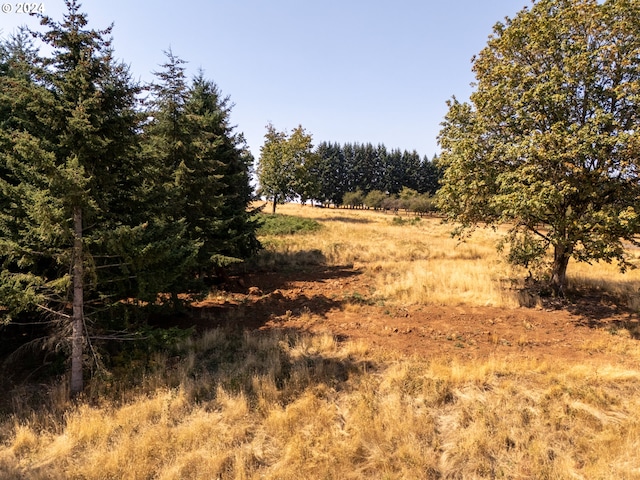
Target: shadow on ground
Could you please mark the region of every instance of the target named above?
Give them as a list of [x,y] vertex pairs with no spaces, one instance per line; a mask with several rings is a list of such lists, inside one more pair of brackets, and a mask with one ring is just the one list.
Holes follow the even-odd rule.
[[626,306],[627,301],[612,294],[595,289],[583,289],[570,291],[565,298],[554,297],[549,295],[543,296],[537,294],[529,289],[523,289],[518,292],[518,299],[521,307],[530,308],[541,308],[547,311],[563,310],[574,316],[577,326],[584,326],[594,329],[603,329],[613,331],[624,329],[628,330],[631,338],[640,339],[640,325],[637,311]]
[[[324,256],[317,250],[278,255],[279,261],[274,263],[274,258],[268,259],[269,264],[260,266],[254,270],[229,276],[225,283],[216,287],[206,300],[192,304],[184,314],[153,318],[151,322],[153,326],[163,328],[177,327],[184,328],[194,328],[201,332],[214,328],[226,327],[251,330],[259,329],[278,317],[297,317],[306,313],[323,317],[331,310],[338,309],[353,301],[336,284],[347,283],[363,273],[351,265],[331,266],[324,265]],[[295,288],[302,283],[307,288]]]

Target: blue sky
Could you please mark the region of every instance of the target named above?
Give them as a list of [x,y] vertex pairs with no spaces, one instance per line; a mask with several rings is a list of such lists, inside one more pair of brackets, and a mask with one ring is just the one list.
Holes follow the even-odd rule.
[[[484,47],[494,24],[530,5],[530,0],[321,0],[199,0],[164,2],[153,0],[86,0],[81,9],[88,14],[90,28],[102,29],[114,22],[113,37],[116,56],[129,65],[135,80],[150,81],[165,59],[163,52],[169,48],[186,62],[189,77],[201,68],[233,102],[232,121],[245,136],[254,155],[258,157],[268,122],[280,130],[290,130],[301,124],[313,137],[315,144],[324,141],[384,144],[390,149],[414,150],[430,158],[438,151],[437,137],[449,98],[467,99],[472,90],[471,58]],[[37,20],[16,12],[19,2],[0,1],[4,10],[11,7],[12,13],[0,13],[0,28],[5,36],[22,23],[39,29]],[[65,9],[63,0],[43,0],[44,12],[59,21]]]

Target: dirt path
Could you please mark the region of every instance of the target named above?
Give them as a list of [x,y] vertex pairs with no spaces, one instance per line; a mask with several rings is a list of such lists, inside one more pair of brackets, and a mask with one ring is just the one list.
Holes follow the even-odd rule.
[[626,341],[640,333],[638,316],[600,298],[583,297],[576,301],[550,304],[543,308],[512,308],[453,306],[392,306],[374,302],[366,296],[371,289],[365,274],[350,267],[316,267],[303,272],[254,274],[232,279],[230,286],[195,306],[192,319],[200,330],[229,324],[244,329],[263,329],[280,328],[311,332],[328,332],[342,339],[362,340],[373,347],[403,354],[430,358],[443,356],[462,359],[480,359],[515,356],[543,360],[563,359],[581,361],[625,362],[624,348],[613,354],[608,346],[624,337]]

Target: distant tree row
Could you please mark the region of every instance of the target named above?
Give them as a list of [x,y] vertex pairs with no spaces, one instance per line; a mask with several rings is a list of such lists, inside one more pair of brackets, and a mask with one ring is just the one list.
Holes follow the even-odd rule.
[[274,212],[277,204],[288,200],[313,201],[325,204],[343,205],[346,195],[359,193],[363,198],[371,192],[379,192],[393,199],[405,188],[418,193],[433,195],[438,189],[440,173],[434,162],[425,157],[421,158],[417,152],[402,151],[398,149],[388,151],[384,145],[349,143],[343,145],[323,141],[314,150],[311,135],[300,126],[293,130],[290,135],[276,130],[272,125],[268,125],[257,170],[258,180],[260,184],[260,194],[273,201]]
[[435,164],[426,157],[421,158],[415,150],[411,152],[397,149],[389,150],[382,144],[374,146],[370,143],[364,144],[343,144],[321,142],[315,151],[319,158],[314,172],[318,182],[318,191],[315,199],[324,203],[341,204],[346,193],[360,191],[365,195],[373,191],[379,191],[391,195],[398,195],[405,187],[420,193],[434,194],[438,190],[439,172]]
[[[40,322],[59,327],[56,344],[68,349],[71,359],[71,394],[83,389],[83,356],[96,332],[101,337],[130,328],[136,305],[155,304],[165,298],[175,303],[179,293],[192,292],[203,278],[215,274],[217,269],[246,257],[258,249],[254,225],[246,208],[253,195],[248,176],[253,160],[241,135],[235,134],[229,120],[230,104],[213,83],[200,74],[190,82],[185,77],[183,62],[170,52],[154,83],[144,88],[132,81],[127,66],[115,60],[110,45],[110,29],[99,31],[87,28],[87,19],[76,0],[67,0],[67,12],[61,24],[45,16],[42,20],[46,33],[23,33],[1,41],[0,55],[0,322]],[[42,57],[38,45],[49,53]]]
[[397,212],[401,210],[408,212],[412,212],[421,215],[433,213],[437,211],[437,204],[434,196],[428,193],[420,193],[405,186],[399,194],[390,194],[377,190],[373,190],[366,194],[359,190],[352,192],[348,192],[343,196],[342,205],[351,208],[362,208]]

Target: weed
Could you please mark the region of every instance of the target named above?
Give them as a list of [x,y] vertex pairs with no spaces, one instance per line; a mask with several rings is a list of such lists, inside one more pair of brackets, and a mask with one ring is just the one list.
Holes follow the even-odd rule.
[[375,305],[376,301],[372,299],[365,296],[358,292],[353,292],[351,293],[346,293],[343,298],[345,302],[350,304],[357,305]]
[[409,218],[404,218],[397,216],[395,216],[392,221],[392,225],[396,226],[415,225],[419,224],[421,222],[421,218],[416,216]]

